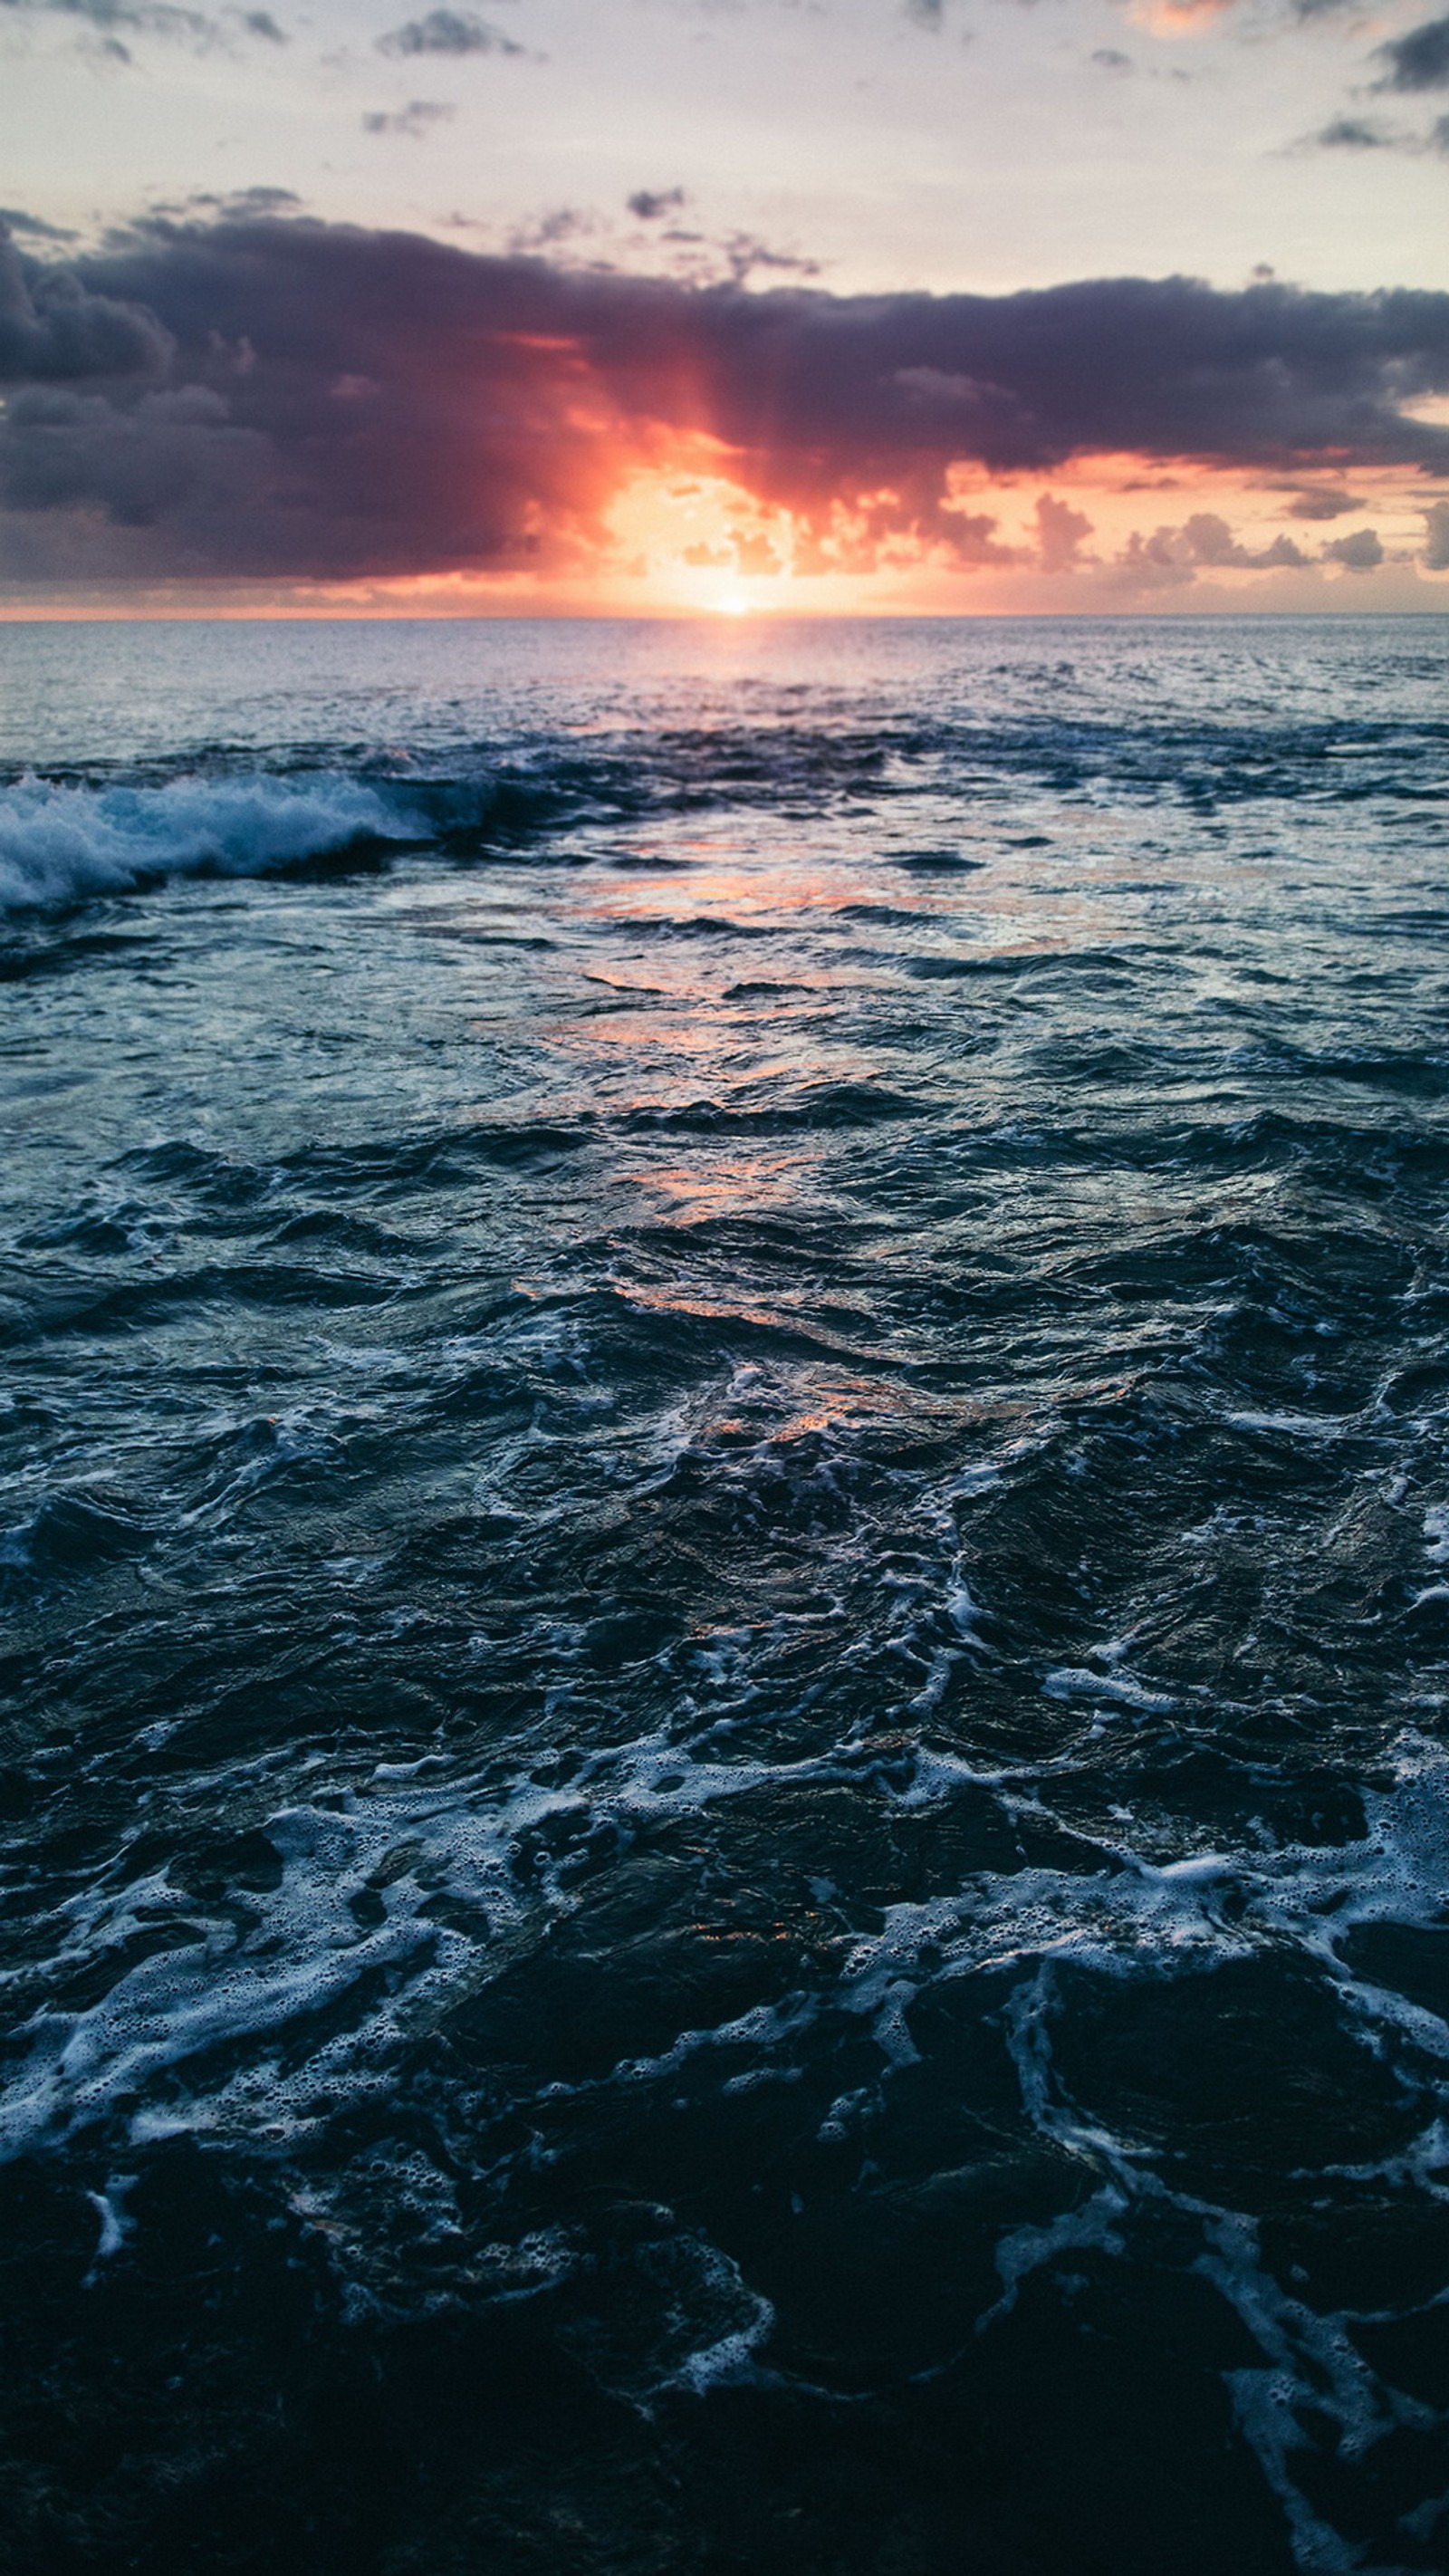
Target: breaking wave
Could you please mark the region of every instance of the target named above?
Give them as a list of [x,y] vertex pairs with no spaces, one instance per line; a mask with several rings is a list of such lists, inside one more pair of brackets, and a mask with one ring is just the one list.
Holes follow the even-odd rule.
[[153,786],[52,783],[32,776],[0,790],[0,908],[11,911],[70,904],[89,897],[127,892],[164,878],[195,875],[254,876],[353,850],[410,843],[429,836],[430,827],[421,810],[382,788],[346,776],[321,774],[294,780],[267,774],[221,778],[179,776]]

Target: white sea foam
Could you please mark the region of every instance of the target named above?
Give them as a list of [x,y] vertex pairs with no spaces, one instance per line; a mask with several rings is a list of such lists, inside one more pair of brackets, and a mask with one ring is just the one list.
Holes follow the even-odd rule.
[[418,839],[428,829],[422,816],[377,788],[342,776],[320,773],[296,779],[260,774],[221,777],[181,776],[155,787],[58,785],[30,777],[0,790],[0,912],[66,904],[94,895],[123,892],[153,878],[213,872],[233,876],[255,875],[371,840],[402,842]]
[[1228,1412],[1223,1418],[1230,1428],[1285,1436],[1322,1440],[1336,1439],[1352,1426],[1351,1418],[1286,1411],[1279,1412],[1240,1410]]
[[[1407,2152],[1432,2191],[1443,2162],[1440,2063],[1449,2028],[1346,1964],[1342,1937],[1354,1924],[1438,1924],[1449,1889],[1448,1761],[1432,1741],[1407,1732],[1393,1750],[1394,1783],[1368,1796],[1364,1837],[1351,1845],[1200,1853],[1164,1863],[1104,1840],[1099,1871],[975,1870],[951,1893],[887,1907],[881,1928],[857,1937],[830,1997],[799,1989],[580,2082],[583,2089],[638,2087],[711,2050],[755,2052],[755,2072],[787,2076],[805,2032],[832,2008],[868,2029],[882,2061],[877,2085],[833,2102],[819,2135],[839,2141],[918,2054],[909,2012],[923,1985],[1009,1964],[1020,1970],[1002,2024],[1031,2125],[1098,2177],[1095,2193],[1071,2210],[1005,2231],[995,2252],[1001,2295],[973,2323],[983,2335],[1007,2317],[1028,2274],[1130,2256],[1139,2228],[1164,2209],[1199,2235],[1196,2265],[1245,2325],[1259,2358],[1227,2376],[1238,2424],[1284,2507],[1301,2576],[1368,2571],[1311,2503],[1300,2471],[1312,2448],[1304,2425],[1326,2417],[1345,2462],[1417,2417],[1412,2401],[1358,2358],[1345,2318],[1318,2315],[1271,2276],[1250,2217],[1180,2188],[1145,2145],[1070,2096],[1054,2058],[1063,1965],[1114,1978],[1169,1977],[1289,1947],[1328,1973],[1348,2022],[1374,2042],[1399,2034],[1417,2047],[1426,2129]],[[205,1939],[140,1960],[88,2010],[36,2013],[5,2101],[4,2150],[35,2149],[117,2111],[136,2147],[172,2134],[249,2136],[276,2151],[305,2138],[329,2103],[388,2091],[399,2046],[499,1972],[574,1900],[549,1874],[531,1896],[520,1889],[509,1856],[520,1827],[582,1809],[627,1825],[771,1786],[799,1790],[853,1772],[849,1749],[792,1764],[710,1762],[661,1731],[597,1752],[567,1784],[436,1777],[430,1762],[382,1764],[342,1811],[299,1804],[266,1821],[284,1875],[251,1924],[211,1921]],[[640,2277],[639,2335],[616,2340],[590,2309],[579,2329],[588,2368],[632,2402],[764,2377],[774,2311],[725,2254],[663,2213],[628,2258]],[[293,2200],[318,2225],[353,2303],[449,2296],[424,2258],[414,2281],[409,2247],[464,2246],[453,2187],[431,2160],[389,2144]],[[196,1921],[198,1908],[158,1875],[78,1892],[57,1912],[79,1961],[167,1912]],[[468,2249],[458,2277],[472,2296],[516,2300],[588,2272],[593,2256],[569,2235]],[[989,1781],[1010,1808],[1031,1786],[937,1760],[884,1796],[905,1806]],[[481,1945],[422,1911],[440,1883],[487,1918]],[[122,2249],[124,2178],[95,2196],[100,2260]],[[348,1902],[366,1887],[378,1891],[384,1920],[362,1930]]]
[[1128,1675],[1116,1672],[1104,1675],[1083,1667],[1065,1667],[1049,1672],[1040,1685],[1045,1696],[1063,1700],[1081,1698],[1130,1707],[1150,1713],[1170,1713],[1179,1705],[1174,1697],[1151,1690]]
[[[530,1899],[519,1890],[509,1853],[527,1826],[583,1812],[626,1829],[771,1787],[778,1793],[859,1774],[847,1750],[791,1763],[713,1762],[661,1731],[596,1755],[566,1787],[546,1788],[525,1775],[505,1785],[437,1777],[431,1763],[381,1764],[343,1813],[298,1805],[270,1815],[265,1829],[284,1866],[284,1880],[252,1925],[212,1922],[205,1939],[143,1958],[86,2010],[40,2009],[18,2034],[29,2042],[0,2095],[0,2157],[45,2146],[126,2102],[134,2140],[180,2130],[287,2137],[306,2127],[319,2087],[368,2090],[382,2080],[395,2043],[505,1964],[535,1909],[566,1913],[574,1900],[548,1871]],[[1109,1975],[1169,1974],[1250,1955],[1265,1941],[1294,1944],[1330,1975],[1347,2014],[1370,2027],[1400,2029],[1433,2059],[1449,2053],[1449,2032],[1429,2013],[1346,1969],[1337,1945],[1351,1924],[1438,1922],[1449,1894],[1444,1755],[1411,1734],[1397,1747],[1398,1786],[1368,1800],[1368,1835],[1352,1846],[1200,1853],[1161,1865],[1104,1840],[1096,1873],[1040,1867],[974,1873],[952,1894],[887,1907],[881,1931],[859,1937],[835,1998],[838,2009],[868,2022],[887,2066],[915,2060],[907,2016],[932,1949],[946,1978],[989,1963],[1018,1962],[1025,1972],[1062,1962]],[[160,1875],[76,1892],[56,1914],[59,1957],[87,1961],[161,1915],[196,1920],[197,1907]],[[1032,1799],[1028,1782],[930,1757],[889,1796],[910,1808],[970,1785],[994,1788],[1008,1810]],[[792,1995],[754,2019],[678,2034],[675,2052],[747,2037],[767,2046],[793,2031],[804,1999]],[[361,2009],[283,2075],[276,2060],[281,2037],[353,1992]],[[421,1910],[440,1883],[488,1924],[483,1951]],[[176,2094],[156,2080],[244,2040],[249,2058]],[[348,1899],[381,1884],[385,1919],[363,1932]],[[615,2081],[658,2071],[663,2059],[615,2069]],[[383,1991],[363,2004],[362,1987],[381,1971]]]

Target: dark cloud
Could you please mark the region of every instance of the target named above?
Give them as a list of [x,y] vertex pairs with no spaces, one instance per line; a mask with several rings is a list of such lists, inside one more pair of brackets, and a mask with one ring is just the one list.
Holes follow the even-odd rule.
[[1449,87],[1449,14],[1425,23],[1401,37],[1391,39],[1376,49],[1377,57],[1386,66],[1379,88],[1414,93]]
[[1334,120],[1310,139],[1317,148],[1358,152],[1397,148],[1401,139],[1365,119],[1345,115]]
[[97,395],[57,388],[27,388],[10,400],[7,424],[5,494],[9,507],[20,512],[65,512],[92,508],[100,494],[112,526],[123,530],[152,528],[161,520],[237,508],[240,499],[262,500],[271,461],[265,439],[230,422],[224,398],[206,387],[150,392],[125,411]]
[[22,254],[6,233],[0,230],[0,382],[40,384],[115,378],[154,379],[164,371],[172,354],[171,339],[153,315],[132,299],[119,300],[86,289],[71,268],[42,264]]
[[775,249],[757,236],[742,232],[735,232],[726,236],[716,247],[730,276],[738,283],[743,283],[758,270],[774,271],[801,277],[813,277],[819,274],[819,263],[809,258]]
[[1385,551],[1375,530],[1362,528],[1336,540],[1327,541],[1321,549],[1323,561],[1336,563],[1352,572],[1367,572],[1377,569],[1385,559]]
[[283,45],[289,41],[286,33],[269,12],[262,10],[252,10],[242,13],[242,24],[247,32],[262,41]]
[[361,118],[363,131],[376,136],[387,135],[421,139],[438,125],[453,120],[457,111],[452,104],[416,99],[397,111],[366,111]]
[[1415,157],[1427,154],[1449,156],[1449,115],[1441,116],[1426,134],[1402,127],[1388,127],[1358,116],[1341,116],[1315,134],[1305,138],[1305,149],[1347,150],[1358,153],[1384,151]]
[[461,57],[484,54],[521,55],[526,49],[504,32],[471,13],[438,6],[423,17],[408,22],[378,40],[378,49],[388,55],[404,58],[426,55]]
[[1330,488],[1314,486],[1296,491],[1288,504],[1288,515],[1300,520],[1319,523],[1359,511],[1364,506],[1361,500],[1348,493]]
[[682,187],[676,186],[662,191],[638,190],[627,199],[627,209],[641,220],[652,221],[682,209],[687,201],[687,193]]
[[[1003,296],[901,294],[846,298],[801,286],[690,285],[298,219],[152,219],[97,253],[51,266],[4,245],[0,367],[32,388],[0,422],[0,493],[34,563],[50,529],[55,559],[174,575],[358,578],[562,561],[598,542],[609,506],[631,470],[682,466],[700,435],[710,463],[765,509],[789,508],[819,560],[869,562],[883,545],[930,543],[971,564],[1018,560],[962,487],[998,473],[1049,477],[1073,460],[1138,455],[1148,470],[1205,465],[1288,479],[1388,465],[1449,473],[1449,431],[1415,412],[1449,387],[1449,293],[1309,294],[1271,283],[1223,293],[1192,280],[1098,280]],[[1289,538],[1254,554],[1211,512],[1138,541],[1145,579],[1303,561]],[[1039,520],[1037,553],[1068,561],[1088,531],[1056,500]],[[1329,559],[1366,569],[1363,531]]]
[[1114,48],[1097,48],[1090,56],[1090,62],[1098,69],[1115,74],[1131,73],[1134,68],[1131,58],[1126,53]]
[[18,209],[0,207],[0,226],[11,232],[55,243],[73,242],[79,237],[74,231],[56,226],[43,219]]

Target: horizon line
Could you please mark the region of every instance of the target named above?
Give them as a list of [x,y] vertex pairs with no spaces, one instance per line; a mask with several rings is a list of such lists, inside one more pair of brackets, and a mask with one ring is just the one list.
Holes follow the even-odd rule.
[[1449,617],[1449,589],[1443,600],[1409,606],[1305,607],[1220,605],[1105,608],[912,610],[883,608],[850,610],[753,608],[725,613],[714,609],[485,609],[372,610],[226,607],[135,609],[83,608],[61,604],[12,608],[0,601],[0,627],[51,625],[275,624],[422,625],[622,624],[647,626],[686,625],[727,631],[803,624],[817,626],[873,623],[978,625],[991,623],[1102,624],[1131,621],[1189,625],[1215,621],[1355,623]]

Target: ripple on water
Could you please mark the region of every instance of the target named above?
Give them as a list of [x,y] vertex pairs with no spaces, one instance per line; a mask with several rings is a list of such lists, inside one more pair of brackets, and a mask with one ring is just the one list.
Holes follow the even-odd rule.
[[0,825],[14,1101],[0,1298],[0,1595],[6,1605],[0,2251],[20,2332],[6,2422],[29,2564],[368,2567],[892,2569],[1427,2570],[1442,2561],[1449,2237],[1445,1170],[1440,921],[1443,654],[1391,623],[1072,629],[1062,650],[991,623],[762,636],[747,670],[708,638],[572,627],[515,638],[521,681],[489,629],[408,632],[409,759],[366,752],[382,633],[342,628],[279,695],[288,637],[216,630],[163,707],[139,641],[133,743],[10,715]]

